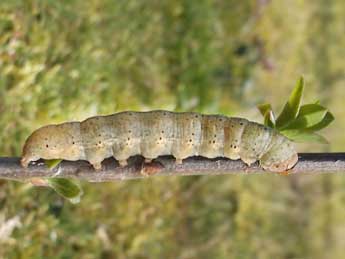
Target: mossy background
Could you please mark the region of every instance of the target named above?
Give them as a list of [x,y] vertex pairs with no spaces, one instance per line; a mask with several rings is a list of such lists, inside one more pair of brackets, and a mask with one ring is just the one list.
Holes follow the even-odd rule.
[[[81,120],[96,114],[107,114],[129,109],[138,110],[162,109],[205,112],[241,116],[258,121],[262,121],[255,105],[268,100],[276,109],[282,106],[300,75],[304,75],[306,83],[305,102],[318,99],[334,113],[337,120],[322,132],[330,141],[330,145],[299,145],[299,151],[344,151],[345,112],[344,108],[345,72],[345,2],[341,0],[242,1],[228,0],[178,0],[174,1],[96,0],[1,0],[0,8],[0,156],[19,156],[24,141],[30,132],[42,125],[70,120]],[[32,187],[28,184],[0,181],[0,254],[0,258],[240,258],[343,258],[345,243],[345,177],[341,175],[291,176],[285,177],[272,175],[254,176],[164,177],[135,181],[94,184],[82,183],[85,193],[80,204],[72,205],[47,188]],[[11,221],[16,227],[7,231]]]

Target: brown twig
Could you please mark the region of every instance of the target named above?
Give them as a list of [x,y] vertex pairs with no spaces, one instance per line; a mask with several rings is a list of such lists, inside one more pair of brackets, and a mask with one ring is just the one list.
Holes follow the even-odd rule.
[[[161,175],[171,176],[182,175],[210,175],[233,174],[258,174],[271,173],[261,169],[257,162],[249,167],[239,160],[235,161],[223,158],[215,159],[208,159],[200,157],[192,157],[185,160],[182,165],[175,164],[174,158],[169,156],[160,157],[151,163],[145,164],[142,157],[137,156],[129,159],[129,164],[125,167],[119,167],[118,163],[113,159],[108,159],[103,162],[102,170],[97,172],[85,161],[78,161],[74,162],[64,161],[54,169],[48,169],[42,161],[37,162],[26,168],[20,167],[19,158],[8,158],[4,157],[0,158],[0,179],[24,181],[34,178],[56,177],[65,178],[72,178],[94,182],[100,182],[135,179]],[[287,173],[294,174],[310,173],[308,174],[345,172],[345,153],[303,153],[299,155],[299,161],[295,167]]]

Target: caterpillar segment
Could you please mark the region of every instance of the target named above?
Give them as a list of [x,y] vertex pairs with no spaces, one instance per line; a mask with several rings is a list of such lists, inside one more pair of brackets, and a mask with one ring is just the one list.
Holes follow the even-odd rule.
[[266,170],[274,172],[282,172],[291,168],[297,163],[298,157],[292,142],[275,130],[254,122],[242,118],[230,117],[219,115],[205,115],[191,112],[179,113],[157,110],[159,111],[139,112],[128,111],[106,116],[97,116],[89,118],[81,122],[68,122],[60,124],[43,126],[32,133],[25,142],[21,162],[22,166],[27,167],[30,162],[40,159],[61,159],[73,161],[80,160],[88,160],[96,170],[101,169],[101,163],[105,158],[114,157],[121,166],[125,166],[129,157],[136,155],[142,155],[147,163],[161,155],[173,155],[176,159],[176,163],[182,163],[183,159],[193,156],[203,156],[208,158],[223,157],[235,160],[240,159],[249,165],[257,161]]

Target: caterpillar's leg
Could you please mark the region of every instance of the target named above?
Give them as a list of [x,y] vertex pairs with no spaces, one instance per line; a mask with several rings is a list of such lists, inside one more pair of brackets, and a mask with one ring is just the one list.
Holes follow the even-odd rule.
[[22,167],[27,168],[30,162],[30,160],[26,158],[23,157],[21,160],[21,163]]
[[96,171],[100,171],[102,168],[102,166],[101,161],[90,161],[90,162]]
[[153,159],[151,158],[145,158],[145,163],[151,163]]
[[242,157],[241,160],[246,164],[249,166],[258,160],[251,158]]
[[127,159],[125,159],[117,161],[119,162],[120,167],[124,167],[128,165]]
[[175,164],[179,165],[182,164],[183,160],[184,159],[178,158],[176,158],[175,163]]
[[165,167],[159,162],[157,161],[153,161],[149,163],[143,163],[142,166],[140,173],[144,176],[149,176],[153,175],[157,173]]
[[24,156],[22,157],[20,162],[23,167],[26,168],[27,168],[30,163],[31,162],[39,160],[39,158],[35,157],[28,157]]
[[92,165],[96,171],[100,171],[102,168],[102,161],[109,156],[107,149],[95,148],[91,147],[93,148],[86,148],[85,151],[85,157]]

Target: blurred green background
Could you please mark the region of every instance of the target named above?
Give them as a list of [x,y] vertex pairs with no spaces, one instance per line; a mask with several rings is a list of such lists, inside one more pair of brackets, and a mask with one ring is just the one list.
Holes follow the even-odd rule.
[[[345,1],[297,0],[286,1],[250,0],[239,1],[233,0],[119,1],[105,0],[0,0],[0,156],[19,156],[24,141],[30,132],[42,125],[70,120],[82,120],[92,115],[107,114],[129,109],[138,110],[163,109],[212,113],[242,116],[252,120],[262,121],[255,106],[264,101],[272,102],[276,109],[282,106],[300,75],[304,75],[306,83],[305,101],[319,100],[334,113],[336,121],[322,133],[330,140],[330,145],[299,145],[299,151],[344,151],[345,111],[344,107],[345,65]],[[51,190],[20,183],[0,181],[0,258],[247,258],[343,258],[345,243],[345,177],[340,175],[294,176],[249,176],[165,177],[136,181],[95,184],[83,183],[85,193],[80,204],[73,205],[61,198]]]

